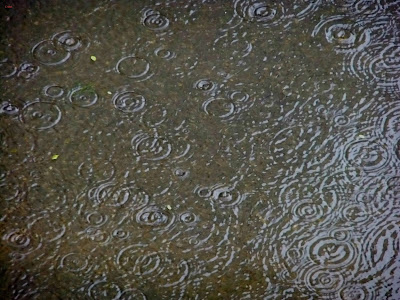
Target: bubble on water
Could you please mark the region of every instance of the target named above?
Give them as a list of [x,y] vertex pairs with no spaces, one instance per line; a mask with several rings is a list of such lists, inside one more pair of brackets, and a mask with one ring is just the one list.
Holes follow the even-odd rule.
[[189,212],[187,212],[182,213],[179,217],[180,221],[189,226],[194,226],[198,221],[199,220],[195,213],[187,211]]
[[216,84],[212,81],[208,79],[199,79],[194,85],[195,88],[203,91],[208,92],[212,91],[216,88]]
[[29,79],[34,77],[39,72],[40,68],[40,67],[34,64],[30,63],[22,63],[18,68],[17,73],[17,77],[21,77],[25,79]]
[[3,102],[2,102],[0,106],[0,115],[18,115],[20,109],[16,106],[7,101]]
[[85,50],[90,44],[89,39],[85,36],[81,34],[78,34],[72,31],[65,31],[57,33],[52,37],[53,42],[54,41],[68,52],[76,52]]
[[79,87],[72,89],[72,90],[69,94],[69,100],[71,103],[80,107],[89,107],[95,104],[98,100],[98,96],[97,94],[92,87]]
[[190,171],[179,168],[176,168],[178,169],[173,170],[173,174],[180,180],[184,180],[188,178],[190,175]]
[[127,113],[133,113],[141,111],[145,106],[146,104],[146,98],[140,92],[136,91],[127,91],[125,92],[119,93],[114,95],[112,100],[115,107],[116,108],[121,111]]
[[146,59],[138,56],[128,56],[124,57],[118,61],[116,67],[116,71],[120,74],[136,81],[144,81],[148,79],[154,75],[154,74],[150,66],[150,62]]
[[130,235],[129,231],[127,231],[119,228],[114,230],[113,229],[112,236],[115,238],[119,240],[124,240],[129,238],[130,236]]
[[20,116],[20,120],[24,123],[37,130],[46,130],[51,128],[57,125],[61,121],[62,113],[58,106],[54,104],[50,103],[42,102],[36,101],[38,102],[33,102],[28,104],[24,107]]
[[64,63],[70,59],[71,53],[69,52],[58,44],[51,40],[43,40],[38,43],[33,47],[31,51],[34,59],[45,65],[52,66],[60,65]]
[[211,190],[211,195],[210,199],[217,205],[221,207],[231,207],[240,205],[248,196],[248,194],[243,194],[243,195],[238,191],[236,190],[234,186],[229,186],[222,184],[218,184],[209,188],[210,192]]

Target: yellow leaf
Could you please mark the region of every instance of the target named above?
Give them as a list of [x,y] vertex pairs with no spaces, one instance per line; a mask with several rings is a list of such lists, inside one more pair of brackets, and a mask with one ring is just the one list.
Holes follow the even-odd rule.
[[92,61],[96,61],[97,60],[96,56],[93,56],[92,54],[91,59]]
[[166,206],[168,210],[171,210],[173,208],[169,205]]
[[56,154],[52,156],[51,159],[53,160],[57,160],[59,156],[60,155]]

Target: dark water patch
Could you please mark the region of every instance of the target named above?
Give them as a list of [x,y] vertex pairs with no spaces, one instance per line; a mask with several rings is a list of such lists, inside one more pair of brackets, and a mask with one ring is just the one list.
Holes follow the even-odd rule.
[[0,110],[0,230],[2,273],[7,299],[76,298],[111,299],[320,299],[396,299],[399,267],[396,257],[398,250],[399,168],[400,162],[398,1],[339,0],[285,1],[266,2],[253,0],[215,1],[88,1],[76,2],[46,1],[14,2],[1,18],[0,28],[7,28],[0,45],[0,79],[2,92]]

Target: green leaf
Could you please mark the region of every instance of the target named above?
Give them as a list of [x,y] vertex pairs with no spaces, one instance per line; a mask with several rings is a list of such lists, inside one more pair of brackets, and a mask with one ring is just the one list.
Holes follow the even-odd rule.
[[51,159],[53,160],[57,160],[59,156],[60,155],[56,154],[52,156]]

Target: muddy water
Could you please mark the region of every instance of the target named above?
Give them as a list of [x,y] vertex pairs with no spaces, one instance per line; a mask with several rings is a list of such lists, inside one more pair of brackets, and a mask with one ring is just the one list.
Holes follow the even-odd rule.
[[231,1],[204,0],[193,1],[27,1],[23,4],[15,1],[12,9],[2,9],[0,139],[1,143],[0,216],[2,294],[8,299],[398,299],[400,292],[400,189],[400,2],[395,0]]

